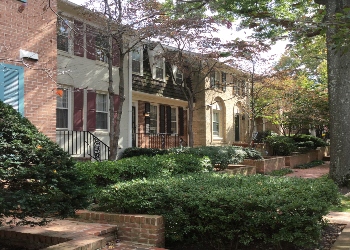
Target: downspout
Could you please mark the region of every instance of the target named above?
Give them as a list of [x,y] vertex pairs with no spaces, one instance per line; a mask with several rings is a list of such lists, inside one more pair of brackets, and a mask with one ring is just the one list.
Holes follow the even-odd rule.
[[128,128],[129,126],[128,133],[128,147],[132,147],[132,100],[133,102],[132,97],[132,60],[131,56],[130,56],[132,52],[130,52],[129,51],[127,60],[128,64]]

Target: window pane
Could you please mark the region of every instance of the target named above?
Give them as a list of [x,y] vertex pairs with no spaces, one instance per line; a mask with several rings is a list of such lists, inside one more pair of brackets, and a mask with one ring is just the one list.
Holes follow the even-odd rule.
[[69,21],[67,20],[58,19],[57,36],[57,49],[62,50],[68,52],[69,50]]
[[107,95],[105,94],[97,94],[96,97],[96,102],[97,100],[96,106],[96,110],[99,111],[103,112],[107,112]]
[[132,64],[132,71],[136,73],[140,73],[140,67],[141,69],[140,65],[140,62],[138,61],[134,61],[133,59]]
[[214,112],[213,115],[213,135],[219,136],[219,114],[218,112]]
[[183,76],[181,72],[176,72],[175,76],[175,80],[176,84],[181,85],[182,85],[183,81]]
[[108,129],[108,118],[107,99],[107,95],[105,94],[97,94],[96,97],[96,128],[99,129]]
[[108,113],[98,112],[96,112],[96,128],[99,129],[107,129],[108,127],[107,125]]
[[68,109],[56,109],[56,128],[63,128],[67,129],[68,127]]
[[157,106],[150,105],[150,133],[157,133]]
[[171,133],[177,133],[177,123],[176,116],[177,118],[176,112],[176,108],[171,108]]
[[61,95],[63,96],[57,95],[56,100],[57,100],[56,115],[56,128],[68,128],[68,90],[66,89],[58,88],[57,91],[58,91],[63,94]]
[[163,68],[158,68],[157,66],[156,71],[156,78],[161,79],[163,79]]
[[102,35],[98,35],[96,38],[95,42],[96,48],[96,56],[97,60],[108,63],[107,53],[108,47],[108,37]]

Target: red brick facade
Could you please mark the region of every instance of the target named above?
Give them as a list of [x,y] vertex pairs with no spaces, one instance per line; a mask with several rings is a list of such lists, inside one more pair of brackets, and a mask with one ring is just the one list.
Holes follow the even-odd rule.
[[[56,21],[56,16],[53,10],[56,11],[56,0],[51,0],[50,3],[51,10],[48,5],[49,1],[29,1],[25,4],[17,0],[0,1],[0,63],[19,66],[24,68],[24,115],[42,132],[55,141],[56,121],[56,82],[57,76]],[[24,59],[23,62],[20,58],[20,49],[38,54],[38,60]]]

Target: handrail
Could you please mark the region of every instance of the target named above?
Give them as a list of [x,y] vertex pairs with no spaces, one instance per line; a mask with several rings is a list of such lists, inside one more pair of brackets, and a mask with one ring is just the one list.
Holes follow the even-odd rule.
[[79,131],[57,130],[56,133],[56,139],[57,143],[62,149],[68,153],[73,156],[80,157],[85,157],[89,156],[97,161],[108,160],[110,152],[109,146],[89,131]]
[[183,145],[187,143],[177,134],[165,133],[134,133],[132,134],[133,142],[133,146],[137,147],[148,148],[153,148],[166,149],[176,147],[185,146]]

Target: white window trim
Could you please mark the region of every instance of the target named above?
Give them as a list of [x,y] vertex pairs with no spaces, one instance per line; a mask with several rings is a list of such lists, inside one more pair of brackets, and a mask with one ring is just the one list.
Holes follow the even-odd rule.
[[[217,103],[215,103],[212,107],[212,136],[213,140],[223,140],[223,133],[224,135],[223,127],[223,123],[224,121],[222,115],[223,117],[223,112],[219,104]],[[219,126],[219,133],[218,135],[214,135],[214,113],[218,113],[218,118],[219,118],[218,122]]]
[[[161,59],[154,60],[152,72],[153,72],[153,79],[158,80],[165,82],[165,58],[159,58]],[[158,60],[162,60],[163,72],[163,78],[157,78],[156,75],[157,64]]]
[[[140,56],[140,72],[136,72],[132,71],[132,75],[133,74],[134,74],[138,75],[143,76],[143,48],[138,48],[134,50],[137,50],[139,52]],[[132,70],[132,66],[133,56],[132,58],[133,53],[131,50],[130,54],[131,62],[131,70]]]
[[102,114],[102,111],[97,111],[97,96],[98,94],[102,95],[106,95],[106,99],[107,103],[106,104],[107,112],[103,112],[103,113],[107,113],[107,129],[101,129],[97,128],[97,116],[96,119],[96,128],[95,130],[99,132],[105,132],[110,131],[110,126],[109,122],[110,118],[110,110],[109,108],[110,102],[108,93],[102,92],[96,92],[96,116],[98,112],[101,112]]
[[67,96],[68,102],[68,128],[57,128],[56,126],[56,131],[72,130],[73,128],[73,107],[72,92],[72,88],[69,86],[59,85],[61,86],[57,86],[57,88],[62,88],[67,89],[68,97]]

